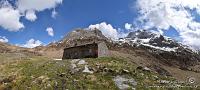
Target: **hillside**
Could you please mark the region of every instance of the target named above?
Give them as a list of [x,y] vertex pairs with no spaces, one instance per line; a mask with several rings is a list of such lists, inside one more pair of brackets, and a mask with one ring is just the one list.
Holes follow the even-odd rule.
[[41,90],[41,89],[46,90],[53,90],[57,89],[61,90],[66,89],[72,90],[76,89],[83,90],[89,89],[96,90],[102,89],[107,90],[113,90],[122,89],[120,90],[128,89],[132,90],[133,89],[141,90],[142,89],[148,89],[153,90],[160,89],[152,86],[172,87],[170,85],[177,86],[186,86],[181,88],[187,90],[191,87],[186,87],[189,86],[194,86],[197,84],[192,84],[188,82],[180,83],[175,83],[177,82],[174,77],[163,76],[158,74],[154,72],[150,69],[146,67],[139,66],[133,62],[130,61],[124,58],[116,57],[109,57],[94,59],[90,58],[86,59],[81,59],[69,60],[57,61],[50,59],[42,57],[30,57],[29,59],[25,59],[7,64],[1,65],[0,80],[0,89],[3,90],[13,89],[22,90],[28,89]]
[[[56,58],[60,58],[62,57],[63,49],[68,46],[72,46],[76,44],[78,45],[80,44],[97,41],[104,41],[106,42],[112,56],[116,56],[120,57],[125,58],[135,63],[140,66],[151,68],[154,71],[162,75],[167,76],[173,76],[182,81],[186,81],[184,80],[189,77],[195,77],[197,79],[199,78],[200,66],[199,59],[200,61],[200,56],[199,54],[188,47],[174,40],[156,33],[151,32],[144,30],[139,30],[134,32],[130,32],[130,33],[127,37],[114,41],[111,40],[106,38],[99,30],[95,29],[96,30],[82,29],[77,29],[66,35],[63,39],[58,42],[52,43],[48,45],[45,47],[38,47],[35,49],[43,53],[44,55],[48,57]],[[192,76],[188,73],[194,73]]]
[[[0,61],[1,59],[0,68],[1,66],[0,75],[0,89],[28,89],[32,88],[37,90],[42,89],[70,89],[68,90],[78,89],[82,90],[89,89],[107,89],[111,90],[120,89],[143,89],[153,87],[150,89],[155,90],[156,88],[152,86],[161,86],[170,88],[170,86],[181,87],[186,90],[200,84],[200,65],[199,61],[200,59],[200,55],[196,52],[186,46],[171,39],[155,33],[143,30],[140,30],[135,32],[131,32],[127,37],[114,41],[107,38],[97,29],[93,30],[85,29],[77,29],[68,34],[61,40],[57,42],[51,43],[46,46],[40,46],[32,49],[22,48],[14,46],[8,44],[0,43],[0,47],[2,51],[0,55]],[[97,59],[91,58],[57,61],[57,59],[62,58],[63,50],[66,47],[93,42],[96,41],[105,41],[110,51],[110,57],[98,58]]]

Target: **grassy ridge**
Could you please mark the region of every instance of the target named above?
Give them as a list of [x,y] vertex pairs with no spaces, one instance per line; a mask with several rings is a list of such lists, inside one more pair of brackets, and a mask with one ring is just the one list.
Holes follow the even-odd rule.
[[[151,86],[159,85],[166,86],[171,84],[162,84],[158,83],[159,80],[174,81],[174,79],[170,77],[164,77],[160,76],[157,74],[150,71],[145,71],[141,69],[136,69],[139,67],[132,62],[117,58],[111,57],[100,58],[94,59],[93,58],[83,59],[86,61],[89,68],[91,70],[95,73],[92,74],[86,73],[81,72],[84,70],[85,65],[84,64],[78,65],[77,63],[77,71],[75,72],[71,72],[73,71],[72,66],[70,60],[56,61],[43,57],[30,57],[30,58],[1,65],[0,74],[0,89],[5,89],[24,90],[28,89],[33,90],[54,90],[56,89],[61,90],[65,89],[72,90],[115,90],[119,89],[113,80],[114,77],[119,76],[123,76],[129,78],[133,78],[136,82],[137,80],[137,86],[131,86],[131,84],[128,84],[133,88],[128,88],[130,89],[135,88],[139,90],[147,89],[148,90],[157,90],[157,88],[151,88],[147,86]],[[165,90],[167,89],[161,88],[158,90]],[[190,88],[181,88],[187,90]]]

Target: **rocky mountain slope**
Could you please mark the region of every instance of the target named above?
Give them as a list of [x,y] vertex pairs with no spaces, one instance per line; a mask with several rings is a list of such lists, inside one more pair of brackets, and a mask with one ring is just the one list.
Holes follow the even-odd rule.
[[188,47],[179,43],[176,41],[167,37],[165,37],[159,34],[144,30],[139,30],[134,32],[130,32],[128,36],[115,41],[113,41],[105,37],[99,30],[95,29],[96,30],[82,29],[76,29],[68,34],[61,40],[57,42],[53,43],[50,43],[50,44],[46,46],[42,46],[34,48],[34,51],[52,58],[60,58],[62,57],[63,49],[66,47],[71,47],[75,45],[78,45],[93,42],[101,41],[105,41],[111,51],[114,50],[114,51],[123,48],[127,49],[131,48],[132,51],[135,52],[134,50],[137,49],[143,51],[151,56],[161,63],[165,65],[171,66],[183,69],[189,70],[189,67],[192,67],[198,65],[200,60],[200,56],[199,54]]
[[40,53],[49,57],[56,58],[62,58],[63,50],[66,47],[73,47],[75,45],[85,44],[88,43],[102,41],[111,41],[105,37],[101,32],[102,31],[97,30],[81,29],[77,29],[73,31],[66,35],[64,38],[57,42],[51,43],[49,45],[45,46],[36,47],[35,50],[36,51]]
[[170,66],[178,66],[178,67],[183,69],[187,69],[187,67],[197,65],[200,60],[200,55],[195,51],[186,46],[181,44],[174,40],[167,37],[165,37],[159,34],[144,30],[140,30],[133,32],[129,33],[129,35],[125,38],[123,38],[116,42],[119,43],[121,45],[128,44],[128,45],[136,48],[140,48],[147,51],[155,57],[165,64],[169,65]]
[[[77,44],[81,44],[98,41],[105,41],[111,51],[115,51],[118,50],[118,52],[124,52],[120,49],[128,49],[132,50],[130,52],[138,53],[137,50],[141,51],[139,52],[144,52],[144,55],[148,54],[148,56],[144,56],[140,55],[138,55],[143,57],[141,58],[150,57],[152,58],[150,59],[154,59],[153,62],[157,62],[163,65],[168,66],[174,67],[186,70],[192,70],[197,71],[199,70],[192,67],[199,68],[199,64],[200,56],[199,54],[188,47],[179,43],[176,41],[167,37],[165,37],[159,34],[144,30],[140,30],[133,32],[129,33],[127,37],[114,41],[107,39],[99,30],[79,29],[73,31],[67,35],[61,40],[58,42],[52,43],[44,47],[39,47],[35,48],[35,51],[37,51],[49,57],[57,58],[61,58],[62,56],[63,50],[65,47],[69,47],[73,46]],[[125,52],[123,53],[127,53],[130,54],[132,53]]]

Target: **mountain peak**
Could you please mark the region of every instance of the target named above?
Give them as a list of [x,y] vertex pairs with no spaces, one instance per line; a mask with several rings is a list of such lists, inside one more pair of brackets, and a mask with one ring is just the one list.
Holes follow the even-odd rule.
[[162,35],[161,34],[155,33],[145,30],[137,30],[139,31],[131,32],[130,32],[126,38],[128,38],[135,39],[133,38],[145,39],[154,37],[158,37]]
[[180,48],[186,48],[185,46],[168,37],[166,37],[158,33],[146,30],[137,30],[139,31],[130,32],[127,37],[124,38],[118,41],[121,43],[129,43],[130,45],[143,46],[152,48],[157,49],[164,51],[175,51]]

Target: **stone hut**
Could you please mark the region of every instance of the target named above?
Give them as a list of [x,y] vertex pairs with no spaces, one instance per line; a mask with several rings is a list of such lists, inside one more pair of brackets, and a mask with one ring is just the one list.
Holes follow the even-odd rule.
[[93,43],[89,43],[81,45],[76,45],[73,47],[68,47],[64,49],[64,51],[62,59],[72,59],[87,58],[92,58],[105,57],[109,55],[109,51],[107,46],[105,42],[97,42],[99,43],[94,42]]

